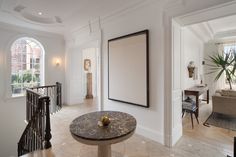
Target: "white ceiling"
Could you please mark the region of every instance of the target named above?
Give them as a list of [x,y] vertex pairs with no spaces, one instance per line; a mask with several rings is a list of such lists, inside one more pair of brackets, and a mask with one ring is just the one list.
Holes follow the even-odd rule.
[[188,26],[194,33],[204,41],[206,42],[210,40],[220,40],[229,39],[231,40],[236,38],[236,15],[231,15],[233,16],[229,16],[212,20],[205,22],[200,23]]
[[208,23],[212,30],[214,34],[216,34],[220,32],[223,32],[232,30],[236,30],[236,15],[232,15],[234,16],[230,16],[222,18],[209,21],[208,22]]
[[127,8],[137,5],[148,0],[0,0],[0,22],[3,22],[25,27],[33,28],[50,31],[51,32],[62,33],[66,30],[71,29],[83,27],[85,25],[90,21],[107,16],[114,13]]

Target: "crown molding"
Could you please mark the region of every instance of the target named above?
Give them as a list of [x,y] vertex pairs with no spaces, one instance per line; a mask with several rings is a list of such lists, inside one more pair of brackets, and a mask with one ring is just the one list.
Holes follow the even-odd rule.
[[218,5],[205,9],[200,10],[181,16],[176,19],[182,26],[186,26],[189,25],[203,22],[215,19],[217,16],[217,18],[224,17],[236,14],[236,9],[235,11],[236,5],[236,1],[231,1],[233,2],[229,2]]
[[69,33],[70,34],[74,34],[76,32],[80,32],[87,29],[89,26],[90,24],[93,27],[97,25],[99,26],[99,29],[101,29],[101,25],[107,23],[116,19],[120,16],[124,14],[126,14],[135,10],[142,7],[150,5],[157,2],[160,2],[160,0],[143,0],[122,9],[116,10],[113,12],[101,17],[99,17],[96,19],[89,21],[88,24],[83,25],[85,26],[78,26],[73,28]]
[[[24,17],[19,17],[15,15],[5,11],[0,11],[0,22],[4,23],[18,27],[23,27],[29,29],[33,29],[46,32],[57,34],[63,35],[64,33],[64,26],[62,25],[55,24],[51,25],[41,24],[36,23],[23,18]],[[8,16],[11,14],[13,16]]]
[[25,29],[25,27],[17,26],[12,24],[6,23],[0,21],[0,29],[9,30],[9,31],[13,31],[23,34],[21,33],[26,34],[30,34],[39,36],[54,37],[64,39],[64,36],[61,34],[59,34],[52,32],[45,31],[36,29],[30,28]]
[[236,29],[234,29],[232,30],[224,31],[216,33],[214,36],[215,39],[226,38],[232,37],[236,37]]

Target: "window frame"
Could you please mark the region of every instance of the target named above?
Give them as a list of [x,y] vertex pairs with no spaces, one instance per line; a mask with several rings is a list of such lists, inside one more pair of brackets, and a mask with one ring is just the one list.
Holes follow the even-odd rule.
[[[14,95],[12,91],[12,52],[11,50],[13,45],[19,40],[26,39],[31,41],[37,44],[41,50],[40,59],[40,63],[38,63],[40,66],[40,86],[43,86],[45,83],[45,50],[43,45],[38,39],[31,37],[25,36],[21,36],[16,38],[10,42],[9,43],[8,47],[6,52],[9,52],[6,59],[7,66],[6,70],[7,70],[6,86],[8,86],[4,89],[8,90],[4,93],[6,93],[6,98],[17,98],[24,97],[25,95],[25,93],[21,93],[21,94]],[[23,83],[20,85],[23,86]]]
[[[234,43],[225,43],[227,44],[223,44],[223,51],[224,55],[228,53],[230,53],[231,50],[229,49],[234,48],[234,52],[236,52],[236,44]],[[229,86],[229,84],[227,80],[226,79],[226,75],[224,72],[224,86]],[[236,87],[236,78],[235,76],[234,81],[232,81],[232,86],[233,88]],[[226,48],[227,46],[228,48]],[[227,49],[227,51],[225,50]]]

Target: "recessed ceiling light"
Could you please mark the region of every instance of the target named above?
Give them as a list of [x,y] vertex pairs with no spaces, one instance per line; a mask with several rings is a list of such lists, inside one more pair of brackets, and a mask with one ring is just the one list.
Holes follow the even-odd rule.
[[38,15],[42,15],[42,12],[38,12]]

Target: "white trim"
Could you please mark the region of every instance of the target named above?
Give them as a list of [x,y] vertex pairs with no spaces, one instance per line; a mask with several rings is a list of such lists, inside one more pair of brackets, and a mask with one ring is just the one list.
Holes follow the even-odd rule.
[[182,136],[183,135],[183,131],[182,124],[183,123],[179,124],[173,129],[171,138],[172,144],[172,146],[174,146]]
[[214,39],[217,39],[231,37],[235,37],[236,35],[236,29],[232,30],[219,32],[214,35]]
[[40,73],[42,72],[43,74],[43,76],[40,75],[40,84],[43,83],[42,85],[46,84],[45,83],[45,49],[41,42],[36,38],[33,37],[29,35],[22,34],[17,36],[16,36],[10,40],[5,48],[5,56],[4,69],[6,74],[5,79],[5,92],[4,90],[5,95],[4,99],[7,100],[11,99],[15,99],[25,97],[24,95],[14,96],[12,95],[11,88],[11,53],[11,48],[13,44],[15,44],[16,41],[20,39],[26,38],[32,40],[37,43],[42,50],[41,55],[44,55],[40,57],[43,58],[41,61],[44,64],[40,63]]
[[165,107],[164,108],[165,115],[164,113],[164,121],[165,145],[170,147],[172,142],[171,143],[172,129],[172,106],[172,95],[171,97],[172,91],[172,83],[173,85],[172,78],[172,52],[171,47],[173,46],[172,43],[172,33],[171,35],[172,29],[172,24],[171,19],[172,19],[166,12],[164,15],[164,22],[163,22],[165,30],[164,28],[164,45],[166,53],[165,54],[165,66],[164,75],[165,80],[164,85],[165,89],[164,100]]
[[157,142],[163,145],[164,145],[164,137],[162,133],[156,131],[149,128],[144,127],[140,125],[137,125],[136,132],[136,134],[138,134],[148,138]]
[[[236,14],[236,9],[235,11],[236,5],[236,1],[231,1],[233,2],[229,2],[218,5],[208,8],[192,12],[176,18],[176,21],[182,25],[183,26],[189,25],[197,23],[199,23],[211,20],[218,18],[227,16],[231,15]],[[224,8],[228,7],[227,8],[227,9]]]

